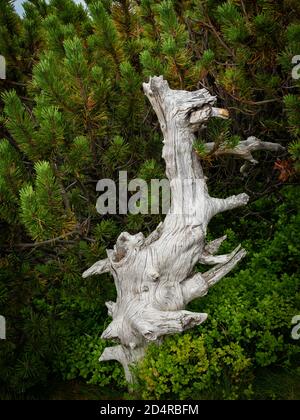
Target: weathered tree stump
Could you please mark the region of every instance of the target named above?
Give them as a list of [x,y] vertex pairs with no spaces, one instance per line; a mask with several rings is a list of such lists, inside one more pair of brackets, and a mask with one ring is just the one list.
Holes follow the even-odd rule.
[[[214,198],[209,195],[205,179],[199,159],[193,149],[194,133],[212,117],[228,118],[227,110],[212,107],[217,99],[204,89],[192,92],[170,89],[168,83],[161,76],[150,78],[150,82],[143,85],[144,91],[157,115],[164,138],[163,157],[166,163],[166,174],[170,182],[171,192],[171,207],[163,222],[146,239],[142,233],[134,235],[124,232],[118,237],[114,250],[107,250],[107,259],[99,261],[83,273],[83,277],[109,272],[113,275],[117,292],[117,302],[107,302],[108,312],[113,320],[103,333],[101,338],[118,341],[119,345],[106,348],[99,361],[115,359],[122,363],[128,382],[133,380],[129,366],[143,357],[147,345],[151,342],[160,342],[165,335],[181,332],[200,324],[206,320],[208,314],[189,312],[184,309],[187,304],[194,299],[206,295],[209,289],[228,273],[247,253],[239,246],[228,255],[215,255],[224,240],[225,236],[208,243],[205,240],[208,223],[215,214],[247,204],[249,196],[245,193],[223,199]],[[258,149],[275,150],[282,149],[280,145],[261,141],[251,136],[233,149],[219,148],[218,154],[233,154],[256,164],[250,152]],[[215,265],[212,269],[204,273],[193,272],[195,265],[199,263]],[[207,151],[213,150],[214,143],[206,143]]]

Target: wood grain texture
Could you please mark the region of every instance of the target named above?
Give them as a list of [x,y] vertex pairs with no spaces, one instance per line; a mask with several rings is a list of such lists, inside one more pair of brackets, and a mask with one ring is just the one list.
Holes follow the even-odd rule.
[[[114,249],[107,251],[107,259],[99,261],[83,273],[83,277],[110,271],[114,279],[117,292],[117,302],[107,302],[108,312],[113,320],[102,334],[102,338],[116,341],[119,345],[106,348],[100,359],[101,361],[114,359],[122,363],[128,382],[133,380],[129,365],[143,357],[145,350],[150,342],[160,343],[164,336],[184,331],[206,321],[207,314],[186,311],[185,306],[193,299],[204,296],[210,288],[226,275],[247,253],[239,246],[227,255],[215,255],[226,236],[207,243],[205,239],[208,224],[213,216],[221,212],[246,205],[249,198],[245,193],[223,199],[210,197],[200,161],[193,149],[194,133],[212,117],[226,118],[229,114],[224,110],[213,107],[217,99],[204,89],[191,92],[170,89],[167,82],[162,76],[150,78],[148,83],[143,84],[144,91],[157,115],[164,138],[162,155],[166,164],[166,174],[170,182],[171,190],[171,204],[170,209],[164,220],[147,239],[141,232],[133,236],[124,231],[118,238]],[[251,152],[262,149],[271,150],[279,150],[278,145],[262,142],[254,138],[250,138],[231,150],[223,150],[224,154],[234,154],[244,159],[253,160]],[[194,271],[197,262],[214,265],[213,269],[201,274]],[[212,150],[214,145],[208,142],[207,151]]]

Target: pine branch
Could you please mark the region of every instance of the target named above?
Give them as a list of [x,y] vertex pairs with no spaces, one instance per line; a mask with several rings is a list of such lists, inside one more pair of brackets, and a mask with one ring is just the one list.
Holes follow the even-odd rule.
[[78,228],[70,232],[51,239],[39,242],[31,243],[20,243],[15,245],[15,247],[20,248],[24,248],[22,249],[28,248],[32,248],[39,247],[51,244],[53,244],[59,241],[63,240],[67,237],[71,236],[75,234],[78,234],[79,232]]

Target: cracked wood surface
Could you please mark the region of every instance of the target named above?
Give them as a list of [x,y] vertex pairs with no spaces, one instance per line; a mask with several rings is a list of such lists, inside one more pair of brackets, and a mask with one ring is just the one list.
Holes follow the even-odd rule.
[[[133,378],[129,366],[143,357],[145,350],[150,342],[160,342],[165,335],[181,332],[200,324],[206,320],[207,314],[185,311],[186,304],[196,298],[204,296],[210,288],[226,275],[247,253],[239,246],[228,255],[215,255],[226,236],[207,243],[205,239],[208,223],[218,213],[246,205],[249,197],[244,193],[223,199],[210,197],[200,161],[193,149],[195,137],[194,132],[213,117],[228,118],[228,112],[213,106],[217,100],[205,88],[192,92],[170,89],[167,81],[162,76],[150,78],[148,83],[143,84],[144,91],[157,115],[164,138],[162,155],[166,164],[166,174],[170,182],[171,192],[171,207],[163,222],[146,239],[142,233],[134,235],[124,232],[118,237],[114,250],[107,250],[107,258],[96,263],[83,273],[83,277],[110,272],[113,276],[117,292],[117,302],[107,302],[108,314],[112,317],[112,321],[102,334],[102,338],[116,341],[118,345],[106,348],[99,360],[117,360],[123,365],[128,382],[132,382]],[[219,154],[231,154],[253,162],[252,152],[256,150],[280,150],[281,146],[251,137],[242,142],[233,149],[219,150]],[[194,272],[195,265],[199,263],[215,265],[212,269],[204,273]],[[208,152],[214,148],[214,143],[206,143]]]

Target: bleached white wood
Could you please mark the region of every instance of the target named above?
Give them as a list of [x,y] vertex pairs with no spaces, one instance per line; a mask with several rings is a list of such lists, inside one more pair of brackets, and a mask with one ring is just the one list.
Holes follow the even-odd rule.
[[108,259],[104,259],[106,260],[101,260],[97,262],[82,274],[83,279],[92,275],[105,273],[106,272],[110,272],[110,264]]
[[260,150],[273,151],[278,152],[286,149],[278,143],[266,142],[262,141],[254,136],[250,136],[245,140],[240,142],[233,148],[229,148],[225,145],[221,145],[215,149],[215,142],[204,143],[206,153],[212,153],[213,151],[214,156],[229,155],[234,155],[242,159],[247,161],[241,166],[240,170],[243,175],[247,174],[250,164],[255,165],[259,162],[253,157],[252,152]]
[[[240,141],[234,148],[230,148],[223,146],[218,147],[214,152],[215,155],[227,155],[225,154],[235,155],[250,162],[255,164],[259,162],[253,158],[252,153],[254,151],[262,150],[273,151],[281,151],[285,148],[279,144],[270,142],[265,142],[253,136],[251,136],[246,139],[248,140]],[[214,149],[215,145],[214,141],[209,143],[205,143],[205,151],[210,152]]]
[[[209,195],[204,174],[199,159],[193,149],[194,133],[212,117],[228,118],[228,111],[213,107],[216,100],[207,90],[203,89],[192,92],[171,90],[167,82],[161,76],[150,78],[149,83],[143,83],[144,91],[157,115],[164,138],[163,155],[166,165],[166,174],[169,179],[171,188],[171,207],[162,224],[146,239],[142,233],[134,235],[124,232],[118,237],[114,250],[107,250],[108,258],[95,264],[83,274],[84,277],[109,271],[113,275],[117,292],[117,302],[107,302],[108,312],[113,320],[102,334],[102,338],[116,341],[120,345],[106,348],[100,359],[101,361],[114,359],[119,361],[124,367],[127,380],[132,381],[130,365],[143,357],[145,349],[150,342],[160,343],[164,336],[186,330],[205,321],[207,314],[189,312],[184,309],[186,304],[194,299],[205,295],[209,289],[228,273],[247,253],[239,246],[227,255],[215,256],[226,235],[206,244],[205,237],[208,224],[212,217],[218,213],[248,204],[249,197],[245,193],[223,199],[215,198]],[[250,152],[257,150],[279,150],[280,146],[249,138],[231,150],[219,150],[219,154],[234,154],[244,159],[254,160]],[[198,262],[215,265],[212,269],[202,274],[194,272],[194,267]],[[214,149],[214,143],[207,143],[207,151]]]

